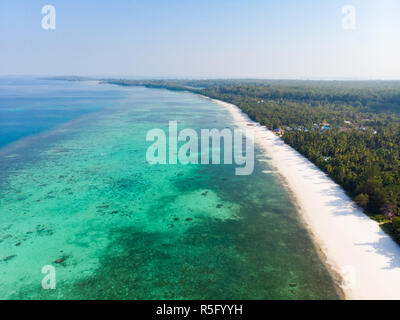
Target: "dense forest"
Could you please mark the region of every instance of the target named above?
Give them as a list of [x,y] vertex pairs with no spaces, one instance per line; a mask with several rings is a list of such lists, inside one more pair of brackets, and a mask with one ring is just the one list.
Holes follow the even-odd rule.
[[366,213],[383,224],[385,230],[389,232],[400,242],[400,81],[315,81],[265,80],[160,80],[148,81],[104,80],[110,83],[125,85],[143,85],[148,87],[190,91],[229,102],[238,106],[254,120],[274,131],[283,138],[285,142],[301,153],[325,172],[345,190]]

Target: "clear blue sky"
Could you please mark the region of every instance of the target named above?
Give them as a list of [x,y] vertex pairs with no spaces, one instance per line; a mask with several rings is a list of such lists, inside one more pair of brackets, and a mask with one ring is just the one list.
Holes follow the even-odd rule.
[[[400,1],[396,0],[241,0],[197,0],[115,0],[111,1],[93,0],[0,0],[0,75],[71,75],[126,76],[207,77],[307,78],[400,78]],[[43,30],[41,26],[41,9],[46,3],[56,7],[56,30]],[[356,30],[342,30],[342,7],[349,4],[356,8]]]

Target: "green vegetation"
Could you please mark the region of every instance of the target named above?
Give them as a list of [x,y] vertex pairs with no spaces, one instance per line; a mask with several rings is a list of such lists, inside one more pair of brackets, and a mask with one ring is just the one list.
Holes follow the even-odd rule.
[[400,81],[277,81],[255,80],[217,80],[195,81],[173,80],[141,81],[106,80],[110,83],[126,85],[143,85],[148,87],[190,91],[226,101],[234,104],[241,108],[249,117],[281,135],[284,141],[308,158],[342,187],[367,214],[386,225],[385,230],[390,230],[396,239],[400,239]]

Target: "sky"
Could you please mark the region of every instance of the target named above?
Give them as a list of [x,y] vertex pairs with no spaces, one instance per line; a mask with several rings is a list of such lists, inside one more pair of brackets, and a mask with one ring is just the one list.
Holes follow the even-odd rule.
[[[400,79],[400,0],[235,0],[115,0],[111,1],[97,0],[0,0],[0,75],[68,75],[126,77],[214,78],[354,79]],[[42,7],[46,5],[52,5],[56,10],[56,28],[51,30],[42,29]],[[346,18],[345,22],[354,21],[355,29],[343,28],[343,20],[348,16],[341,11],[346,4],[355,8],[355,19]]]

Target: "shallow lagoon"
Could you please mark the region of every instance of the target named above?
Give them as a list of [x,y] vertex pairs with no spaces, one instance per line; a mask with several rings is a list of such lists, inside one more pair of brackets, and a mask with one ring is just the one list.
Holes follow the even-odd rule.
[[[279,299],[338,299],[332,279],[320,259],[289,195],[260,152],[256,151],[255,171],[251,176],[235,176],[234,165],[149,165],[144,157],[150,143],[145,141],[147,130],[154,128],[168,128],[168,120],[178,120],[179,128],[221,128],[234,126],[227,111],[208,100],[192,94],[142,88],[126,88],[98,84],[74,83],[82,89],[73,97],[78,100],[81,93],[83,110],[88,97],[87,90],[100,96],[111,91],[106,104],[94,105],[92,96],[90,108],[72,120],[36,135],[18,141],[0,150],[0,299]],[[43,290],[41,268],[49,264],[55,266],[57,274],[57,290]]]

